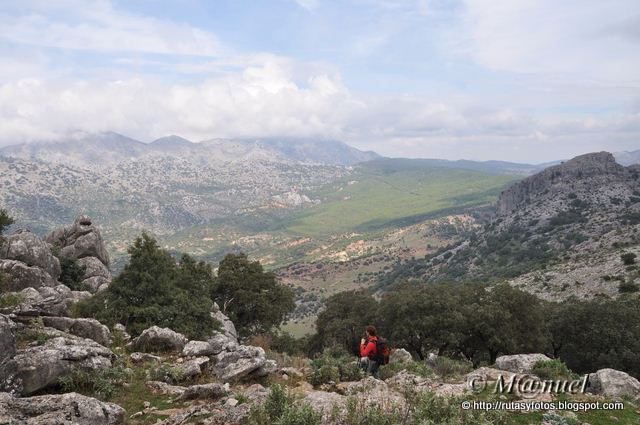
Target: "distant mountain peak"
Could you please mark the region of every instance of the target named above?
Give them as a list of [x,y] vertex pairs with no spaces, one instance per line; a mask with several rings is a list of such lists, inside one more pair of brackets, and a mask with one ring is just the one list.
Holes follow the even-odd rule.
[[157,139],[151,142],[152,145],[173,145],[171,146],[180,145],[190,145],[194,143],[189,140],[184,138],[176,135],[169,135]]

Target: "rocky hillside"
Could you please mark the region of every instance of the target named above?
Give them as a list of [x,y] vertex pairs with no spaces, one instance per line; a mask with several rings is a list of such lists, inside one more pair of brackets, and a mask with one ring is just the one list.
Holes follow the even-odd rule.
[[[101,234],[92,219],[82,215],[71,225],[55,229],[43,239],[22,229],[8,236],[0,248],[0,267],[6,274],[0,296],[0,423],[34,425],[113,425],[157,423],[167,425],[189,424],[232,424],[265,425],[269,424],[348,425],[362,424],[361,418],[377,417],[385,424],[461,423],[496,424],[539,423],[542,414],[546,424],[588,420],[592,412],[551,411],[530,403],[572,400],[590,403],[625,400],[624,409],[605,412],[618,423],[628,423],[639,415],[640,381],[623,372],[610,369],[595,370],[584,383],[588,393],[563,395],[519,388],[501,396],[481,389],[499,379],[543,379],[555,364],[541,353],[498,357],[494,366],[472,370],[469,363],[429,355],[427,362],[414,362],[409,353],[398,347],[392,352],[390,364],[382,369],[380,380],[362,375],[351,358],[332,357],[330,353],[314,360],[284,355],[239,340],[234,324],[214,305],[210,313],[221,325],[202,340],[190,340],[169,328],[151,326],[132,339],[121,323],[110,329],[96,320],[70,317],[70,309],[78,300],[88,298],[110,286],[109,261]],[[73,290],[62,283],[61,264],[68,257],[87,265],[80,279],[86,290]],[[461,409],[462,403],[506,401],[513,401],[517,407],[488,412],[481,408]]]
[[418,278],[430,281],[449,280],[509,281],[547,299],[564,299],[571,296],[590,297],[600,294],[616,297],[624,284],[631,290],[640,280],[637,269],[632,263],[625,264],[621,257],[624,253],[640,254],[640,165],[625,167],[617,163],[611,153],[601,152],[580,156],[561,164],[550,167],[511,186],[500,194],[494,218],[486,227],[469,238],[426,259],[402,264],[387,277],[386,283],[404,278]]

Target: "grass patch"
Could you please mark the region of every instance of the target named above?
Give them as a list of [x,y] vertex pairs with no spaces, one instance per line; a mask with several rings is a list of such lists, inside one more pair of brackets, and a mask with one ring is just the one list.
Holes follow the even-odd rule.
[[322,235],[328,233],[347,232],[356,229],[363,231],[377,229],[385,224],[412,217],[423,217],[424,215],[453,208],[466,207],[494,201],[502,188],[517,179],[513,176],[494,175],[468,170],[435,167],[431,165],[411,166],[401,163],[391,166],[383,161],[359,165],[354,173],[313,193],[312,197],[322,199],[322,204],[304,210],[293,217],[293,222],[287,229],[297,233],[311,235]]

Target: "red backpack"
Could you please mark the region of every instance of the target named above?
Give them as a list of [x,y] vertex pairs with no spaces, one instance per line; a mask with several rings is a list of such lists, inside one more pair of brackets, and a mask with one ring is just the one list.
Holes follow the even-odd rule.
[[376,354],[374,360],[380,365],[386,365],[389,363],[390,349],[386,339],[382,338],[378,338],[377,340],[369,340],[369,342],[373,342],[376,347]]

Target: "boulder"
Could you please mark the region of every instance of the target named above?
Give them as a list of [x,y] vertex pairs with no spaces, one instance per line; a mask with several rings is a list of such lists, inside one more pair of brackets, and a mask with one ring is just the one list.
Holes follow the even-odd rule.
[[158,362],[163,361],[161,357],[157,356],[147,353],[133,352],[135,353],[131,353],[129,357],[132,363],[136,364],[146,362]]
[[589,374],[587,391],[591,393],[616,398],[628,397],[640,402],[640,381],[637,379],[622,371],[606,368],[593,373]]
[[96,320],[83,318],[74,319],[66,317],[42,317],[44,325],[53,328],[84,338],[90,339],[104,346],[109,346],[111,341],[111,333],[107,327]]
[[217,303],[214,302],[213,309],[211,314],[213,318],[220,322],[222,327],[222,333],[234,342],[238,344],[238,334],[235,327],[234,323],[221,311]]
[[157,326],[152,326],[141,333],[137,338],[133,339],[129,345],[135,350],[144,351],[160,352],[173,351],[182,351],[188,339],[181,334],[167,328],[161,328]]
[[26,288],[19,292],[14,293],[20,300],[18,304],[13,306],[2,308],[0,312],[6,314],[14,314],[18,316],[61,316],[66,315],[70,306],[76,302],[92,295],[90,293],[82,291],[72,291],[65,285],[59,284],[54,287]]
[[79,259],[87,257],[95,257],[106,266],[108,267],[110,262],[107,250],[98,228],[94,226],[91,218],[87,216],[78,216],[72,226],[58,228],[45,236],[45,240],[49,243],[61,249],[61,255],[72,258]]
[[238,347],[237,341],[230,337],[225,334],[218,332],[214,332],[212,336],[207,340],[207,342],[211,348],[213,354],[218,354],[224,351],[233,351]]
[[61,271],[59,260],[51,252],[50,246],[36,235],[25,229],[19,229],[13,234],[5,238],[5,242],[0,247],[0,258],[19,261],[25,264],[26,266],[37,267],[43,270],[53,278],[57,279]]
[[239,345],[236,351],[225,351],[215,356],[215,363],[213,371],[221,381],[228,382],[240,380],[255,372],[260,372],[260,370],[267,362],[264,350],[259,347]]
[[0,260],[0,271],[9,277],[4,285],[4,290],[10,292],[17,292],[27,288],[53,287],[59,284],[50,274],[40,267],[34,266],[30,266],[21,261],[13,260]]
[[196,358],[185,362],[175,366],[176,376],[180,381],[188,380],[199,376],[204,373],[210,362],[210,359],[207,357],[198,357]]
[[15,323],[8,317],[4,315],[0,314],[0,365],[6,362],[10,359],[16,354],[15,337],[14,333]]
[[497,369],[499,369],[515,373],[530,373],[537,362],[544,361],[550,361],[550,358],[543,354],[537,353],[533,354],[522,354],[501,356],[496,359],[495,365]]
[[125,423],[125,410],[116,404],[102,402],[96,399],[75,393],[70,393],[59,395],[47,395],[25,398],[16,398],[6,393],[0,393],[0,424],[7,424],[38,425],[44,424],[69,425],[120,425]]
[[406,350],[403,348],[398,348],[400,349],[396,349],[392,350],[389,358],[389,362],[392,363],[397,363],[408,362],[412,361],[412,357],[410,353]]
[[145,381],[145,386],[151,390],[155,394],[169,395],[175,397],[179,397],[186,391],[186,387],[173,385],[167,383],[162,381]]
[[111,278],[111,274],[108,268],[101,260],[96,257],[84,257],[77,260],[78,265],[85,268],[84,278],[86,279],[96,277],[101,277],[110,280]]
[[57,383],[59,379],[69,375],[76,369],[88,371],[102,370],[111,367],[111,361],[115,356],[109,349],[92,340],[73,336],[52,329],[44,328],[49,339],[42,345],[30,347],[18,351],[13,360],[16,366],[16,372],[13,380],[19,382],[22,395],[29,395],[48,387]]
[[221,350],[216,352],[210,343],[205,341],[189,341],[184,347],[182,351],[181,355],[185,357],[198,356],[206,356],[219,353]]
[[17,395],[20,391],[20,384],[15,378],[17,370],[16,362],[13,359],[16,353],[15,337],[14,332],[16,325],[9,317],[0,314],[0,392],[10,392]]
[[195,385],[187,387],[183,393],[175,400],[182,400],[205,399],[216,399],[221,397],[225,395],[226,391],[223,385],[215,383],[208,383],[210,384]]

